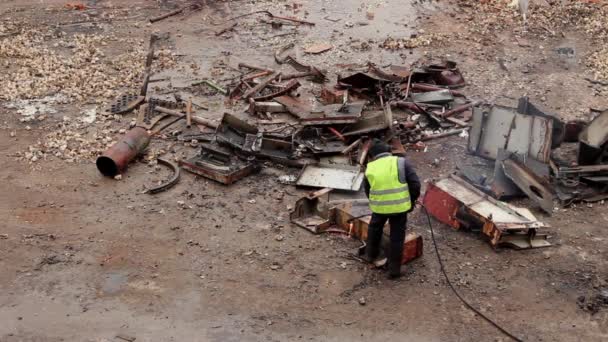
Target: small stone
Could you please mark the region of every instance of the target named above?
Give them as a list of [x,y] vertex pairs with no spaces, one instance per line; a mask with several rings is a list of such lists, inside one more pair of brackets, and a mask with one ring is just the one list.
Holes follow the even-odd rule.
[[276,235],[275,238],[276,241],[283,241],[284,239],[285,238],[281,235]]
[[114,179],[118,181],[121,180],[122,180],[122,176],[123,175],[119,174],[115,176],[114,175]]
[[256,202],[253,198],[252,200],[249,200],[248,203],[253,204],[257,203]]
[[276,270],[280,269],[280,265],[271,265],[270,268],[272,270]]
[[359,297],[358,303],[363,306],[366,305],[366,301],[365,297],[361,297],[360,299]]

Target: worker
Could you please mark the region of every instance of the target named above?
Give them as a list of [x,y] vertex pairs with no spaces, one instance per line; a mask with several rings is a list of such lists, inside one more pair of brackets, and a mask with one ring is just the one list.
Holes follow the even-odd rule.
[[380,247],[384,226],[388,219],[390,226],[390,241],[387,261],[388,276],[391,280],[401,277],[401,265],[408,213],[412,210],[420,194],[421,186],[420,181],[413,167],[405,158],[394,156],[390,153],[391,149],[387,144],[379,140],[374,140],[369,150],[370,161],[368,162],[365,177],[364,187],[372,214],[369,226],[366,247],[366,259],[371,262],[375,261],[380,253]]

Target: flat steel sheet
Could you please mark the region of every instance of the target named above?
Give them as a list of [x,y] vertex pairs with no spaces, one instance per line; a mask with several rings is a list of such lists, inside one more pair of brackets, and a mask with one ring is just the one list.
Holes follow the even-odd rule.
[[342,190],[357,191],[361,188],[364,176],[364,174],[359,167],[336,164],[319,164],[317,165],[308,165],[303,169],[296,182],[297,186],[306,186],[324,188],[329,188]]

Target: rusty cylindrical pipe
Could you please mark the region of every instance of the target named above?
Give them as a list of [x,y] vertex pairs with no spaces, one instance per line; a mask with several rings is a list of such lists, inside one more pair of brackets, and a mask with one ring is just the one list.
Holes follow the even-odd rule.
[[113,177],[125,170],[129,162],[133,160],[138,155],[143,152],[148,145],[151,138],[146,129],[139,127],[135,127],[129,131],[116,143],[97,158],[96,164],[98,169],[104,176]]

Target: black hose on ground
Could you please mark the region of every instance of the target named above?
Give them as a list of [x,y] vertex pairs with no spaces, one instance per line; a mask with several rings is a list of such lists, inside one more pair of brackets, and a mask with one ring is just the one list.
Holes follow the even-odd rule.
[[431,231],[431,235],[434,247],[440,267],[441,271],[444,276],[446,281],[451,289],[454,293],[462,302],[466,307],[495,327],[504,334],[509,337],[515,341],[519,342],[523,342],[523,340],[515,336],[497,323],[482,313],[477,309],[467,302],[459,293],[453,285],[450,280],[447,274],[442,260],[439,252],[435,238],[432,224],[430,216],[425,207],[421,206],[423,210],[426,215],[429,227]]

